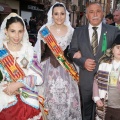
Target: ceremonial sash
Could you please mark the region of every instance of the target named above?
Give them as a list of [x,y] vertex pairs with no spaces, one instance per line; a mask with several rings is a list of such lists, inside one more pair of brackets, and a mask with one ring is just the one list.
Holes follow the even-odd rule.
[[6,70],[9,74],[11,79],[14,81],[17,81],[18,79],[22,79],[25,75],[23,71],[18,64],[19,63],[14,62],[14,58],[4,46],[3,49],[0,50],[0,64],[2,64],[2,65]]
[[108,101],[107,98],[107,94],[106,94],[104,99],[101,99],[103,103],[103,107],[100,107],[96,106],[96,120],[105,120],[105,117],[107,109],[107,105]]
[[79,81],[79,76],[77,72],[76,72],[72,66],[67,60],[64,56],[62,49],[61,50],[60,46],[58,46],[56,41],[54,37],[51,33],[47,27],[44,27],[40,32],[40,33],[50,49],[51,49],[52,52],[58,61],[62,66],[64,68],[65,68],[66,71],[72,76],[74,80]]

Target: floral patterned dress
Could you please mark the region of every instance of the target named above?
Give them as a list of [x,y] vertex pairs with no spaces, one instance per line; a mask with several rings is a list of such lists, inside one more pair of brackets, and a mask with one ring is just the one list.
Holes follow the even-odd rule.
[[[48,60],[41,62],[42,69],[43,73],[44,84],[43,89],[44,87],[45,106],[48,110],[48,117],[47,115],[48,120],[82,120],[81,115],[80,97],[78,86],[76,81],[74,81],[67,71],[61,66],[61,65],[56,68],[55,69],[51,63],[50,64],[50,59],[46,59]],[[74,31],[68,28],[68,31],[66,35],[61,37],[59,37],[53,36],[56,38],[58,45],[62,48],[63,52],[69,44],[70,44],[73,32]]]

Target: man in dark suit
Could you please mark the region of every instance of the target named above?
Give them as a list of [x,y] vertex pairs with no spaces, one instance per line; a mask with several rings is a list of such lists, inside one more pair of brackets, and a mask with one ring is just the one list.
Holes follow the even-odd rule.
[[[101,57],[104,53],[103,51],[102,53],[103,35],[107,36],[106,37],[107,41],[107,48],[109,48],[116,37],[118,33],[119,35],[120,33],[120,31],[115,27],[110,25],[104,24],[102,22],[103,17],[103,13],[102,8],[100,4],[96,2],[91,2],[93,3],[90,3],[86,10],[86,16],[89,21],[89,25],[82,26],[75,29],[72,40],[70,45],[69,54],[70,56],[77,65],[79,66],[80,70],[79,74],[80,76],[80,88],[82,107],[82,114],[83,120],[94,120],[94,117],[95,105],[92,99],[92,95],[93,85],[94,76],[98,68],[98,62]],[[96,54],[93,54],[93,51],[91,46],[92,44],[92,35],[94,31],[92,27],[97,27],[98,41],[97,51]],[[80,53],[76,51],[80,51],[81,52],[81,56],[76,54],[78,54]],[[77,55],[77,59],[76,57]]]

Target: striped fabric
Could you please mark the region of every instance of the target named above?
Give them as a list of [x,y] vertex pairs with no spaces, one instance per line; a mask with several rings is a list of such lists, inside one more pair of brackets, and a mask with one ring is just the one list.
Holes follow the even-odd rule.
[[[97,73],[96,77],[94,78],[97,79],[98,86],[99,90],[106,91],[108,90],[108,80],[109,72],[99,70]],[[105,118],[107,103],[107,93],[104,99],[102,99],[102,101],[104,105],[103,107],[96,107],[96,120],[104,120]]]
[[101,71],[99,70],[96,76],[98,84],[99,89],[107,91],[108,81],[108,76],[109,72],[103,71]]
[[38,93],[34,91],[30,91],[28,88],[24,87],[22,89],[22,96],[24,96],[26,98],[32,98],[38,100]]
[[96,55],[96,53],[98,45],[98,39],[97,28],[99,27],[92,27],[94,31],[92,37],[92,45],[91,43],[92,47],[92,48],[94,56]]
[[[105,120],[106,110],[107,106],[107,102],[109,102],[105,99],[107,98],[104,99],[102,99],[102,101],[104,105],[103,107],[97,107],[96,105],[96,118],[95,116],[96,120]],[[107,95],[105,96],[107,97]]]
[[33,58],[34,56],[34,58],[30,67],[33,71],[40,75],[40,77],[43,77],[42,72],[42,70],[37,58],[37,54],[35,52]]
[[24,77],[25,75],[23,71],[20,67],[18,63],[14,61],[14,57],[12,56],[6,48],[4,48],[0,50],[0,63],[2,64],[9,74],[12,80],[17,81],[19,79],[25,78]]
[[35,86],[37,81],[37,77],[33,75],[29,75],[23,78],[25,79],[23,79],[24,83],[25,83],[32,89],[34,89]]

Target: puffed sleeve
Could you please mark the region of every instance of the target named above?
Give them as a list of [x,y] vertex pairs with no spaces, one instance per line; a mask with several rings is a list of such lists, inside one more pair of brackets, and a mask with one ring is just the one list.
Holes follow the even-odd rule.
[[27,76],[24,77],[23,80],[18,80],[18,82],[22,82],[27,88],[34,91],[36,88],[36,86],[41,85],[43,83],[42,76],[42,70],[40,66],[40,64],[37,59],[37,55],[34,53],[33,59],[29,68],[28,69]]

